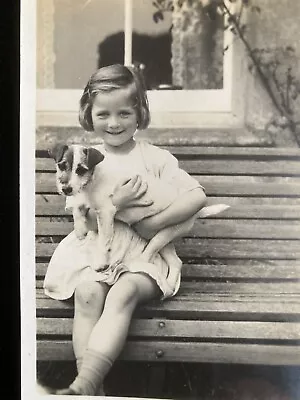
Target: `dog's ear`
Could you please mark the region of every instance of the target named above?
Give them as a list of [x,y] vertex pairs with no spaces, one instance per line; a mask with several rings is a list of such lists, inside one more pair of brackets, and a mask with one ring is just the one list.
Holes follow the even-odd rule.
[[49,155],[54,159],[56,163],[58,163],[62,160],[64,153],[68,150],[68,146],[65,144],[60,143],[56,143],[52,148],[48,150]]
[[88,169],[92,169],[96,165],[102,161],[103,161],[104,157],[104,156],[101,152],[94,148],[85,148],[84,147],[83,152],[86,156],[86,165]]

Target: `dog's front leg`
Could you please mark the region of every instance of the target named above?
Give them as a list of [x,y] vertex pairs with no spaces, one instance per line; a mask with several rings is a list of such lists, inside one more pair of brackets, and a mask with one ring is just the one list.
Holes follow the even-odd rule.
[[73,213],[74,229],[76,236],[79,240],[83,240],[86,236],[88,232],[86,213],[88,209],[89,208],[84,205],[82,205],[78,207],[73,207]]
[[114,232],[114,217],[116,212],[115,208],[108,205],[103,204],[103,208],[95,210],[97,218],[98,236],[97,254],[94,263],[94,269],[98,271],[105,269],[109,265],[110,261],[111,246],[113,238]]

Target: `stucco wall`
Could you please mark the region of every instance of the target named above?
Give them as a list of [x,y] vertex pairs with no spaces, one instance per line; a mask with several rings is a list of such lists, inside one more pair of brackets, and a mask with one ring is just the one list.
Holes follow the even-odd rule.
[[[298,66],[296,72],[297,78],[300,79],[300,43],[299,36],[300,6],[300,1],[290,0],[252,0],[252,4],[261,7],[261,13],[248,12],[248,17],[249,39],[252,46],[259,48],[265,48],[281,46],[293,46],[295,49],[295,54],[298,60]],[[246,89],[246,102],[245,106],[246,116],[246,123],[251,126],[259,129],[263,128],[274,114],[274,109],[266,92],[262,87],[260,81],[256,75],[250,74],[247,70]],[[297,108],[298,117],[300,117],[300,98],[296,101],[299,105]]]

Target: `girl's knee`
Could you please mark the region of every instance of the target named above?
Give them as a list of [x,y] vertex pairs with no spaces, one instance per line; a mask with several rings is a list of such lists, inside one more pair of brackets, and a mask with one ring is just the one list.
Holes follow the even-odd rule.
[[139,289],[137,283],[129,278],[126,279],[123,279],[118,282],[111,288],[107,296],[105,306],[107,308],[112,308],[117,311],[123,311],[128,308],[133,311],[139,300]]
[[92,307],[102,307],[106,296],[106,292],[103,286],[98,282],[82,282],[76,287],[75,292],[75,303],[77,307],[89,308]]

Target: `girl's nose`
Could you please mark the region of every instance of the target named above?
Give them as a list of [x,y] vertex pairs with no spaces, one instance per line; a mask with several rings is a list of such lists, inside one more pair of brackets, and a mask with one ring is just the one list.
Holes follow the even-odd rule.
[[116,128],[120,126],[119,119],[115,116],[111,116],[108,121],[108,126],[111,128]]

